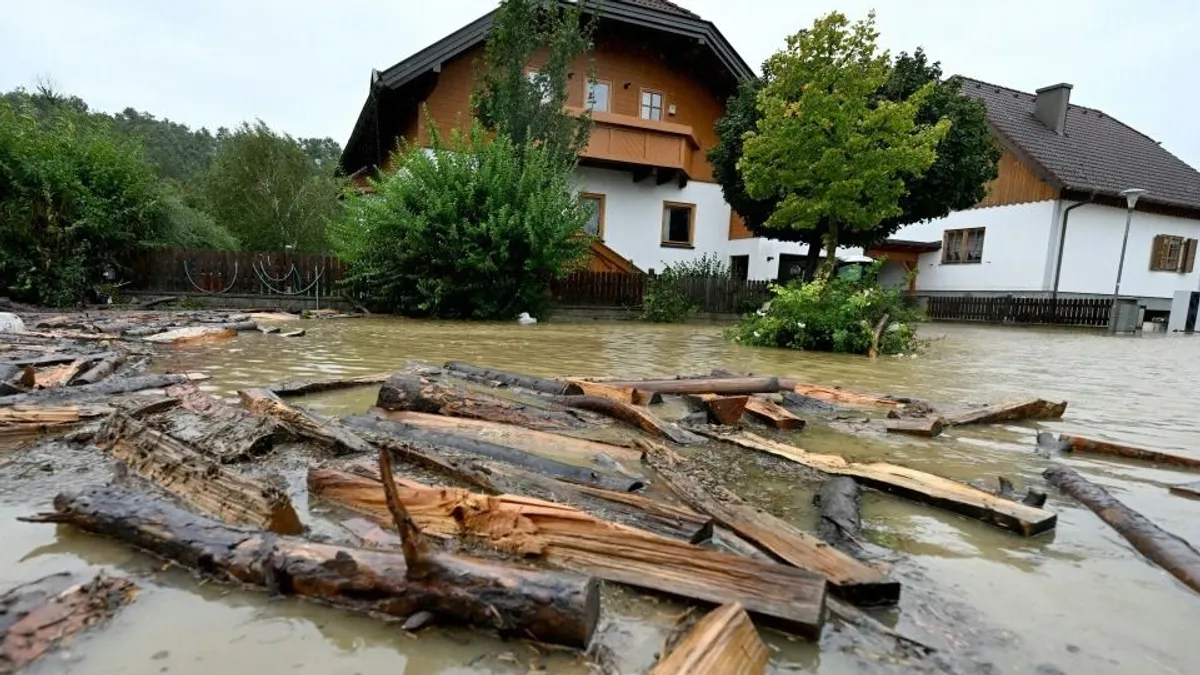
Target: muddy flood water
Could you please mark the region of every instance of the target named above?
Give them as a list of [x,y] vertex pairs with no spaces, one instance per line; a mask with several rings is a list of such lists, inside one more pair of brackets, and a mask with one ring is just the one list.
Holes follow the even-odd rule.
[[[1172,495],[1167,485],[1197,480],[1197,475],[1129,463],[1076,456],[1048,458],[1034,452],[1036,431],[1072,432],[1200,457],[1200,338],[1156,335],[1117,339],[1094,333],[931,324],[922,330],[934,342],[920,357],[864,358],[739,347],[722,340],[719,327],[618,324],[470,325],[370,318],[302,323],[308,337],[292,340],[247,333],[228,343],[185,346],[167,350],[154,368],[205,372],[214,378],[205,386],[222,395],[265,383],[387,371],[413,359],[437,363],[454,359],[543,376],[666,376],[724,368],[956,403],[992,402],[1026,395],[1071,402],[1062,422],[954,428],[935,439],[845,433],[816,423],[791,440],[806,450],[888,461],[965,481],[995,485],[998,475],[1048,490],[1047,508],[1060,516],[1056,531],[1027,540],[988,525],[877,492],[864,492],[863,526],[870,541],[893,551],[885,558],[905,587],[899,607],[872,614],[882,622],[956,656],[940,664],[943,671],[991,673],[1200,673],[1200,597],[1142,557],[1086,508],[1045,486],[1040,474],[1051,461],[1063,461],[1166,529],[1200,543],[1200,502]],[[39,500],[57,488],[105,480],[106,467],[59,468],[49,455],[0,457],[0,581],[7,585],[65,569],[108,567],[138,577],[143,594],[105,629],[74,641],[68,650],[38,663],[31,673],[205,674],[209,673],[434,674],[588,672],[580,658],[454,628],[434,628],[413,636],[380,621],[293,599],[271,600],[264,594],[199,581],[123,545],[56,526],[17,523],[16,517],[47,506]],[[632,673],[650,666],[682,605],[619,590],[607,593],[601,632]],[[744,450],[726,473],[732,489],[804,530],[814,527],[813,482]],[[914,672],[912,665],[874,659],[831,627],[819,647],[764,630],[776,673]],[[373,403],[375,391],[369,388],[307,398],[303,403],[331,413],[361,412]],[[298,507],[307,507],[301,483],[291,487]]]

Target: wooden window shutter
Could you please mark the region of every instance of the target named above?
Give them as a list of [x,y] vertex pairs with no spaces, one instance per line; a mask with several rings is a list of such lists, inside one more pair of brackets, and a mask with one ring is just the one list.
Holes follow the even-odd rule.
[[1162,261],[1166,246],[1166,235],[1158,235],[1154,237],[1151,253],[1151,257],[1149,269],[1152,271],[1159,271],[1163,269],[1162,265]]
[[1184,243],[1181,258],[1181,272],[1186,273],[1191,273],[1194,269],[1195,261],[1198,245],[1198,239],[1187,239]]

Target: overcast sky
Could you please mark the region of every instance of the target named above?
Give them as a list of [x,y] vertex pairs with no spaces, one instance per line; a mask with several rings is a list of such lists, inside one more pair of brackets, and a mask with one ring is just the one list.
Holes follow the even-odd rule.
[[[0,0],[0,91],[46,78],[101,110],[116,111],[129,106],[194,126],[230,126],[255,117],[296,136],[330,136],[344,144],[365,98],[371,68],[384,69],[492,9],[495,0],[339,0],[213,0],[186,2],[163,0]],[[753,68],[783,44],[785,36],[811,24],[815,17],[836,8],[857,19],[875,8],[883,45],[894,52],[922,46],[950,72],[1028,91],[1063,80],[1075,85],[1071,102],[1100,109],[1147,134],[1197,168],[1200,161],[1200,7],[1192,0],[849,0],[824,3],[789,0],[677,0],[679,4],[714,22]]]

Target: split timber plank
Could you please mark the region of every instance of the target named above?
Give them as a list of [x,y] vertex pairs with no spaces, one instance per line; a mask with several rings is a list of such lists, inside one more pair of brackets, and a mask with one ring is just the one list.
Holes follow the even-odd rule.
[[760,675],[765,672],[768,659],[768,652],[757,631],[742,607],[735,602],[723,605],[702,618],[659,664],[651,671],[651,675]]
[[906,406],[904,400],[893,397],[834,387],[799,382],[785,379],[782,383],[784,387],[800,395],[810,398],[849,407],[862,408],[869,408],[886,407],[893,408]]
[[777,560],[822,575],[831,586],[834,593],[858,604],[869,605],[893,604],[899,600],[901,586],[878,570],[868,566],[787,522],[742,500],[739,496],[718,485],[702,486],[686,474],[686,460],[670,449],[664,447],[646,446],[645,461],[677,496],[694,509],[712,516],[717,523],[757,546]]
[[[647,532],[605,521],[564,505],[512,495],[484,496],[457,489],[422,486],[412,481],[403,481],[398,494],[408,512],[425,533],[445,537],[467,536],[499,550],[540,557],[550,563],[590,574],[613,582],[715,604],[739,601],[752,613],[781,628],[816,640],[823,618],[825,582],[819,575],[779,564],[761,562],[662,537]],[[391,522],[380,481],[330,470],[313,468],[308,475],[311,493],[355,510],[378,523]]]
[[673,423],[661,419],[643,408],[611,399],[585,395],[550,397],[554,401],[567,407],[603,414],[629,425],[649,435],[668,440],[682,445],[700,443],[703,439]]
[[304,381],[291,381],[274,384],[265,388],[282,397],[300,396],[329,391],[383,384],[392,374],[389,372],[322,380]]
[[706,410],[710,422],[721,425],[733,426],[739,423],[746,409],[749,398],[748,394],[735,396],[711,394],[688,395],[689,399]]
[[802,430],[805,426],[805,421],[778,404],[760,396],[749,396],[746,406],[745,411],[753,417],[774,428],[784,430]]
[[263,387],[238,391],[239,398],[246,409],[258,415],[269,416],[279,421],[297,436],[311,440],[342,453],[373,453],[377,451],[376,447],[344,427],[339,420],[325,417],[310,411],[290,406],[272,391]]
[[990,405],[947,417],[945,422],[950,426],[958,426],[976,424],[991,424],[1012,421],[1061,419],[1068,405],[1066,401],[1056,403],[1040,399],[1025,399]]
[[222,326],[194,326],[167,331],[141,338],[145,342],[164,344],[177,344],[194,343],[215,340],[223,340],[235,337],[237,333],[235,329]]
[[1047,511],[993,495],[962,483],[924,472],[882,462],[868,463],[851,462],[840,456],[810,453],[800,448],[761,437],[748,432],[713,434],[713,437],[745,448],[774,455],[830,475],[844,475],[853,477],[865,485],[986,522],[1028,537],[1053,529],[1056,523],[1056,515]]
[[643,406],[662,403],[661,393],[644,391],[631,386],[617,386],[607,383],[576,379],[570,379],[564,394],[569,395],[583,395],[596,396],[634,405]]
[[119,411],[113,414],[96,435],[97,445],[125,463],[135,473],[168,491],[190,506],[233,525],[248,525],[283,534],[300,534],[304,528],[286,492],[228,469],[199,453],[188,445]]
[[1115,456],[1124,459],[1140,460],[1155,463],[1187,468],[1200,469],[1200,458],[1190,457],[1115,443],[1065,434],[1059,434],[1060,445],[1066,450],[1073,453]]
[[167,387],[166,395],[179,401],[179,408],[159,414],[155,419],[154,426],[223,463],[233,463],[253,459],[267,454],[278,444],[291,439],[292,435],[273,417],[253,415],[240,407],[231,405],[201,391],[191,383]]
[[759,393],[776,393],[782,389],[779,378],[773,377],[709,377],[705,378],[689,378],[631,381],[605,381],[606,386],[631,387],[645,391],[680,395],[697,394],[744,395]]

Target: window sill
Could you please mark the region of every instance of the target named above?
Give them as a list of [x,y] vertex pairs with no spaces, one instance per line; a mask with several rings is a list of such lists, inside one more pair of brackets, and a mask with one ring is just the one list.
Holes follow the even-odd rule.
[[680,242],[667,242],[665,241],[660,243],[660,246],[666,248],[672,248],[693,249],[695,248],[694,244],[690,243]]
[[943,261],[939,264],[946,265],[965,265],[982,264],[983,260],[977,260],[975,261]]

